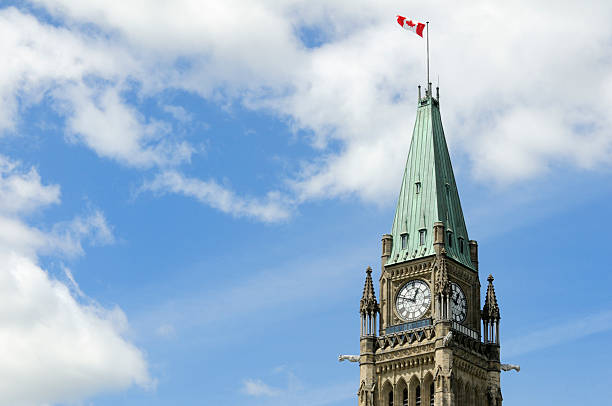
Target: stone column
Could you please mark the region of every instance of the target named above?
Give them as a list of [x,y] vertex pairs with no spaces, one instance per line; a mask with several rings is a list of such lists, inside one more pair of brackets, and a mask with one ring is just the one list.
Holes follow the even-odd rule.
[[451,373],[452,369],[453,357],[452,349],[443,345],[443,341],[450,330],[450,321],[446,320],[442,320],[435,323],[436,338],[434,360],[435,361],[434,370],[436,375],[434,378],[434,402],[435,406],[455,406],[454,394],[452,390]]
[[[360,382],[365,382],[366,393],[373,386],[376,380],[374,353],[375,337],[372,335],[368,336],[362,337],[360,341],[360,357],[359,361],[360,369]],[[360,403],[367,404],[365,400],[360,400]]]

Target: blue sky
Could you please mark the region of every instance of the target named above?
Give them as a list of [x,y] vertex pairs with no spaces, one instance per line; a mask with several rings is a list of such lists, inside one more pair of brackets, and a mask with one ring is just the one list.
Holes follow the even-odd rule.
[[[201,1],[147,2],[41,0],[0,2],[0,226],[0,405],[355,405],[359,370],[355,364],[338,364],[337,355],[358,353],[358,305],[368,264],[379,276],[380,236],[390,230],[416,110],[416,86],[425,81],[423,40],[394,23],[396,13],[431,22],[432,78],[441,85],[441,110],[470,238],[479,241],[481,282],[492,272],[501,309],[502,361],[521,365],[521,373],[504,372],[501,385],[506,404],[536,405],[590,403],[612,395],[609,385],[612,352],[605,349],[612,337],[611,263],[609,256],[611,236],[612,90],[612,5],[592,0],[589,7],[524,1],[493,5],[489,2],[408,4],[392,1]],[[599,378],[585,391],[583,370]]]

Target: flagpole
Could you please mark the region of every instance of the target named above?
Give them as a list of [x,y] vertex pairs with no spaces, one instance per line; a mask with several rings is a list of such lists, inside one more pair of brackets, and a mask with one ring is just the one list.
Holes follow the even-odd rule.
[[426,31],[427,39],[426,37],[427,45],[427,82],[429,95],[431,98],[431,93],[429,65],[429,36],[428,27],[429,23],[427,20],[426,25]]

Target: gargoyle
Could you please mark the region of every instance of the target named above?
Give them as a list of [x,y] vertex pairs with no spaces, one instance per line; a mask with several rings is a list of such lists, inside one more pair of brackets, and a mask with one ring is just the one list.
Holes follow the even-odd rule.
[[506,371],[515,370],[518,372],[520,372],[520,367],[519,365],[509,364],[501,364],[501,370]]
[[346,360],[350,362],[358,362],[360,357],[357,355],[339,355],[338,358],[339,362],[342,362]]

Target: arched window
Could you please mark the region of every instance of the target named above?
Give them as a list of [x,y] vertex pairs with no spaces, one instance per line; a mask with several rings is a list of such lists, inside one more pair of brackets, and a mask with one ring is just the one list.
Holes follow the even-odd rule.
[[417,406],[421,406],[421,393],[420,386],[421,385],[417,386],[415,392],[416,398],[415,405]]
[[426,229],[423,229],[419,230],[419,245],[423,246],[424,244],[425,246],[426,238]]
[[403,399],[402,406],[408,406],[408,391],[406,387],[403,391]]
[[434,401],[435,389],[433,381],[430,385],[430,406],[434,406]]
[[408,235],[407,233],[403,233],[402,235],[401,233],[401,249],[405,249],[407,248],[408,240]]
[[388,406],[393,406],[393,391],[391,390],[388,395]]

